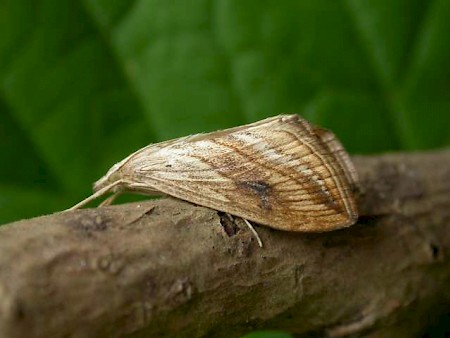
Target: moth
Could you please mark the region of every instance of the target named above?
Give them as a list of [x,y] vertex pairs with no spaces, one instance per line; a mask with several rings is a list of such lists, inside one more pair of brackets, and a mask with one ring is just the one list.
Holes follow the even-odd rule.
[[108,204],[119,194],[126,191],[151,195],[168,195],[280,230],[304,232],[324,232],[349,226],[355,223],[358,217],[354,194],[358,183],[357,174],[349,156],[333,133],[312,124],[297,115],[280,115],[253,123],[210,133],[193,135],[149,145],[133,153],[113,166],[104,176],[94,183],[94,194],[68,210],[80,208],[92,200],[109,193],[114,193],[104,204]]

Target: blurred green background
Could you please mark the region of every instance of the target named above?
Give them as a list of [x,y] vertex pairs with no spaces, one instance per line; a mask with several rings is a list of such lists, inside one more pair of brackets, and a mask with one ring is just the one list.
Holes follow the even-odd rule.
[[226,128],[286,112],[296,112],[318,124],[333,129],[351,153],[369,153],[436,148],[449,145],[450,109],[450,1],[395,0],[286,0],[282,1],[242,0],[143,0],[139,1],[121,0],[0,0],[0,212],[0,223],[43,214],[66,208],[91,193],[91,184],[113,164],[131,152],[149,143],[194,133]]
[[351,153],[376,153],[388,151],[430,149],[450,145],[450,0],[286,0],[282,1],[248,0],[134,0],[0,0],[0,224],[15,220],[65,209],[90,194],[92,182],[101,176],[113,164],[131,152],[149,143],[194,133],[217,130],[288,112],[296,112],[318,124],[333,129]]

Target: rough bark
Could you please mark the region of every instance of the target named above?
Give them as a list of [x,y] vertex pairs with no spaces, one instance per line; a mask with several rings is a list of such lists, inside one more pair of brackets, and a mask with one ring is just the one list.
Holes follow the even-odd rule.
[[342,337],[351,336],[410,337],[419,335],[432,319],[450,307],[450,151],[424,154],[394,154],[375,157],[354,157],[361,180],[360,217],[359,223],[347,229],[322,234],[302,234],[277,231],[261,226],[255,226],[265,245],[260,249],[247,227],[230,223],[216,211],[173,199],[168,199],[55,214],[9,224],[0,228],[0,337],[109,337],[122,336],[145,337],[161,336],[180,337],[232,337],[257,329],[282,329],[304,336],[321,336]]

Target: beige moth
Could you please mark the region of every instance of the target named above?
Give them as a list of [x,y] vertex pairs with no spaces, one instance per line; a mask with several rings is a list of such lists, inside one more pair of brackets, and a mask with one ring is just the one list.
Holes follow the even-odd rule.
[[356,222],[358,215],[354,195],[357,184],[357,175],[349,156],[333,133],[313,125],[297,115],[280,115],[253,123],[210,133],[194,135],[149,145],[135,152],[116,164],[94,184],[94,194],[71,208],[76,209],[107,193],[113,193],[108,202],[121,192],[132,192],[150,195],[168,195],[280,230],[304,232],[323,232],[350,226]]

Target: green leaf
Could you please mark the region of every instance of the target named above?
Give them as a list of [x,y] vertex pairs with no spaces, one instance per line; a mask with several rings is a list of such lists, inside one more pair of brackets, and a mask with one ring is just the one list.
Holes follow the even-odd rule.
[[111,165],[135,150],[149,143],[194,133],[211,131],[245,123],[281,113],[299,113],[314,122],[333,130],[351,152],[368,153],[398,150],[426,149],[450,145],[450,107],[450,45],[449,28],[450,2],[443,0],[425,1],[413,0],[288,0],[284,1],[252,0],[145,1],[109,0],[45,0],[37,2],[7,0],[0,2],[0,138],[0,223],[67,208],[90,193],[91,186]]

